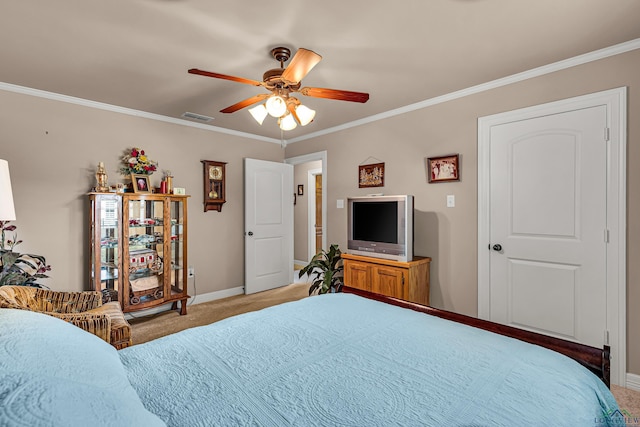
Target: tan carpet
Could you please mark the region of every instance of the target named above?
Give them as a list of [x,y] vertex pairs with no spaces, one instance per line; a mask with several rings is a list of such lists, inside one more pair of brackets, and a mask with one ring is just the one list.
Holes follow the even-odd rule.
[[129,320],[132,326],[132,337],[134,345],[142,343],[192,327],[205,325],[239,314],[264,308],[286,302],[297,300],[308,296],[309,283],[294,284],[271,290],[249,295],[240,295],[218,300],[188,306],[186,316],[180,316],[177,311],[169,311],[149,316],[136,318]]
[[[165,312],[151,316],[131,319],[134,346],[135,345],[192,327],[205,325],[238,314],[257,310],[282,303],[297,300],[308,296],[308,283],[289,285],[281,288],[250,295],[241,295],[200,304],[189,306],[185,316],[181,316],[175,311]],[[640,417],[640,392],[613,385],[611,389],[621,409],[627,416]],[[631,425],[640,425],[632,421]]]

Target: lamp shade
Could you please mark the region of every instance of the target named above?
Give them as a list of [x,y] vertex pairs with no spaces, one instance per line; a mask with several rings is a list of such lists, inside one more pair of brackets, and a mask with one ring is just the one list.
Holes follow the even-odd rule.
[[13,198],[8,163],[6,160],[0,159],[0,220],[3,221],[16,220]]
[[264,104],[261,104],[257,106],[250,109],[249,110],[250,113],[257,122],[261,125],[268,114],[268,112]]
[[303,105],[300,105],[296,107],[296,113],[299,119],[302,126],[305,126],[310,123],[314,119],[316,112],[316,111],[309,108]]
[[291,130],[297,127],[297,124],[295,120],[291,114],[287,114],[286,116],[282,117],[279,121],[280,128],[285,131]]

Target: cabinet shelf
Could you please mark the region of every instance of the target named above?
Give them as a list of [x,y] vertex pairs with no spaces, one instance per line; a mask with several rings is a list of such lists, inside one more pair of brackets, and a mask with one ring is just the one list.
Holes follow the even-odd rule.
[[100,275],[100,281],[102,282],[110,280],[113,280],[118,278],[118,274],[117,270],[110,272],[109,271],[101,270]]
[[142,278],[150,277],[159,275],[159,273],[150,269],[140,269],[142,270],[138,270],[129,273],[129,280],[134,280]]

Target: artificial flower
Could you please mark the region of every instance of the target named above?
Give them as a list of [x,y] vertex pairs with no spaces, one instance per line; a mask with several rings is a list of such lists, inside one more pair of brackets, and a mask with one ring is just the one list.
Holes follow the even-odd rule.
[[126,151],[126,152],[122,159],[123,166],[120,169],[120,173],[125,176],[132,174],[144,174],[149,175],[157,170],[157,162],[149,159],[144,150],[136,147]]

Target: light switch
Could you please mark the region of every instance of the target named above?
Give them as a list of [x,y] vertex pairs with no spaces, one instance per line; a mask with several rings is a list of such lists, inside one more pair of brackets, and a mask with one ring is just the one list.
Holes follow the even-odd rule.
[[447,195],[447,199],[446,206],[450,208],[455,207],[455,195]]
[[339,209],[345,208],[344,207],[344,200],[342,199],[337,199],[336,207]]

